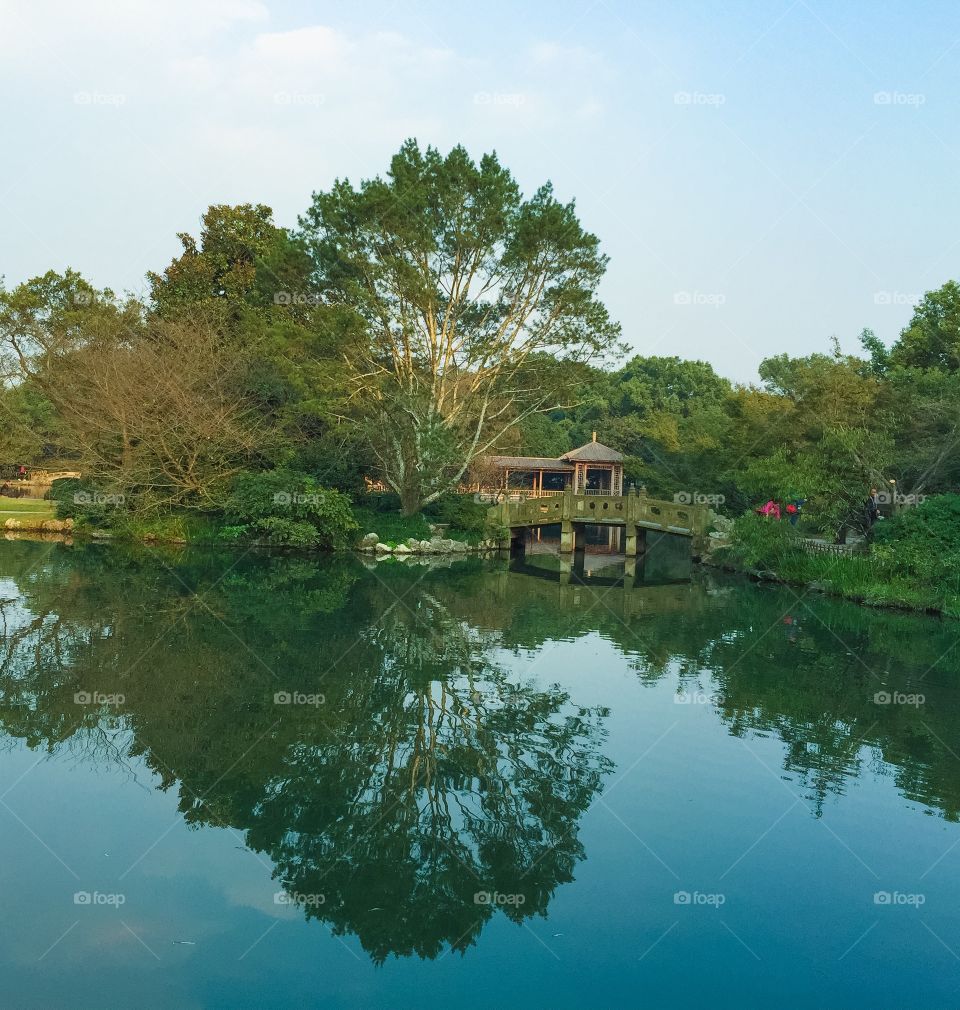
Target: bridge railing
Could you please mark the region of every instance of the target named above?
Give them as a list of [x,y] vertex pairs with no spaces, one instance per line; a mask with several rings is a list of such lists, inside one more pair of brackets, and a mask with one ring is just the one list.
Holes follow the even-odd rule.
[[705,534],[709,513],[705,507],[658,500],[640,494],[616,495],[603,495],[568,492],[548,496],[505,499],[491,511],[491,520],[505,527],[524,527],[566,522],[611,525],[637,526],[697,537]]

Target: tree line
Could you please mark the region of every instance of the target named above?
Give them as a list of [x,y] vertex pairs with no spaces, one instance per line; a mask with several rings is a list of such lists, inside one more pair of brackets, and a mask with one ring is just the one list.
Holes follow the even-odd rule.
[[843,354],[836,339],[824,353],[766,358],[757,385],[734,385],[703,361],[626,355],[619,329],[597,294],[607,263],[597,238],[582,226],[573,203],[559,202],[548,182],[528,197],[493,153],[474,161],[461,146],[444,155],[411,139],[394,156],[386,175],[317,192],[295,228],[280,227],[265,205],[210,206],[198,236],[179,234],[182,250],[164,270],[148,274],[148,293],[141,298],[97,288],[74,270],[48,273],[0,290],[2,453],[6,461],[78,469],[100,490],[117,495],[142,514],[224,510],[239,481],[264,472],[296,474],[296,481],[357,496],[367,476],[384,481],[408,516],[436,501],[470,475],[492,451],[555,456],[589,439],[591,430],[626,454],[626,478],[659,494],[704,494],[735,514],[764,497],[795,497],[810,501],[826,530],[846,523],[871,487],[894,480],[900,495],[932,494],[960,486],[960,287],[953,281],[925,295],[892,348],[864,329],[859,355]]

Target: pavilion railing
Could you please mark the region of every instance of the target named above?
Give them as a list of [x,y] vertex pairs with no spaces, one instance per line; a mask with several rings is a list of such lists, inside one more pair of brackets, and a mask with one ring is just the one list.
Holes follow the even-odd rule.
[[482,488],[472,491],[463,491],[459,493],[473,493],[483,500],[488,500],[494,503],[501,500],[512,501],[521,501],[531,499],[554,497],[559,497],[568,492],[563,490],[509,488]]
[[[559,490],[550,489],[473,487],[469,489],[464,488],[460,489],[460,493],[473,493],[494,501],[501,497],[506,500],[518,501],[542,498],[559,497],[570,492],[571,488]],[[577,496],[616,497],[626,497],[622,492],[618,493],[607,489],[585,489],[574,492]]]

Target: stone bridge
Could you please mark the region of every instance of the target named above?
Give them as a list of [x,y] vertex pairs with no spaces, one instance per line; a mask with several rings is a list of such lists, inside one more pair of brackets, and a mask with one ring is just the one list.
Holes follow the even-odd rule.
[[533,495],[506,492],[500,501],[489,510],[488,517],[490,523],[510,530],[512,540],[518,539],[523,530],[553,524],[561,524],[560,553],[570,553],[577,549],[578,532],[587,524],[619,526],[625,528],[625,554],[629,557],[638,555],[638,543],[644,544],[647,529],[691,538],[693,553],[699,553],[709,525],[709,511],[707,507],[652,499],[645,494],[632,492],[624,495],[566,492],[542,492]]

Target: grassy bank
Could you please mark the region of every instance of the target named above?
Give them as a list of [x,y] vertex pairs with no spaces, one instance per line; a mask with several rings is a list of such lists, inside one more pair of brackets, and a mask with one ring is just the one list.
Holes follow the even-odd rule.
[[915,535],[925,518],[918,515],[902,521],[892,522],[868,553],[848,555],[810,553],[804,548],[802,538],[790,525],[750,515],[739,518],[735,524],[730,545],[715,550],[710,562],[793,585],[809,587],[871,606],[896,608],[939,613],[956,618],[960,617],[960,569],[952,562],[955,555],[951,542],[960,532],[946,525],[942,537]]
[[48,500],[23,498],[9,498],[5,496],[0,496],[0,522],[9,518],[21,518],[52,519],[57,518],[54,503]]
[[72,520],[63,521],[58,518],[54,504],[48,500],[24,498],[10,498],[0,495],[0,531],[7,533],[37,533],[45,536],[55,534],[71,534]]

